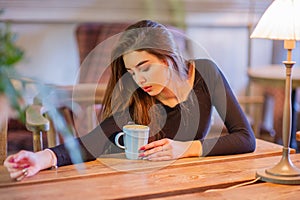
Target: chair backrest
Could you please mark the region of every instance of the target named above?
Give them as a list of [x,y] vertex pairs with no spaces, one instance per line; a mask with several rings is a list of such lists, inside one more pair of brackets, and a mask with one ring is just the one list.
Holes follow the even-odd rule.
[[[110,73],[107,65],[109,62],[112,47],[108,44],[103,41],[123,31],[129,24],[127,23],[82,23],[84,24],[79,24],[76,30],[76,33],[81,66],[79,83],[88,83],[107,82],[109,78]],[[101,74],[99,71],[104,68],[105,73]],[[99,44],[103,45],[99,49],[95,48]]]

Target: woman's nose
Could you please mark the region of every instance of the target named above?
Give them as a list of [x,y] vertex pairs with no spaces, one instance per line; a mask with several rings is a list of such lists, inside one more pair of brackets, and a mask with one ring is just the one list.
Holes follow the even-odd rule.
[[136,73],[135,76],[135,80],[138,85],[141,85],[146,82],[146,81],[145,77],[141,74],[140,73]]

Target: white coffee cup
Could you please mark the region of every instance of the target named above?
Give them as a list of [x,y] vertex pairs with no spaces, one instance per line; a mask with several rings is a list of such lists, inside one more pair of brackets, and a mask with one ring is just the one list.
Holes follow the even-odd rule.
[[[139,150],[140,148],[148,143],[149,134],[149,130],[150,130],[148,126],[135,124],[131,124],[123,126],[123,132],[118,133],[115,138],[115,144],[119,147],[126,150],[125,151],[126,158],[131,159],[139,159]],[[123,134],[124,146],[120,145],[119,143],[119,139]]]

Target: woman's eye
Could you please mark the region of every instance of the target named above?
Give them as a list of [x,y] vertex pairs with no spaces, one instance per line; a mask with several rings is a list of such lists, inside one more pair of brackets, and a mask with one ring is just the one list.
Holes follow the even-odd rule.
[[141,67],[141,71],[145,72],[149,70],[150,66],[149,65]]

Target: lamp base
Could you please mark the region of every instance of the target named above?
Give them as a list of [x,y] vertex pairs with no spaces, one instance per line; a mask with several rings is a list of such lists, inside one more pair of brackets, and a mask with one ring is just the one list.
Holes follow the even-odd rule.
[[289,148],[283,148],[283,154],[281,159],[279,163],[272,168],[268,169],[261,170],[257,170],[256,177],[263,181],[281,184],[300,184],[300,169],[299,169],[293,165],[293,164],[289,158]]
[[297,185],[300,184],[300,176],[280,176],[276,175],[268,174],[265,169],[263,170],[259,170],[256,172],[256,176],[257,178],[259,177],[261,181],[269,182],[279,184]]

